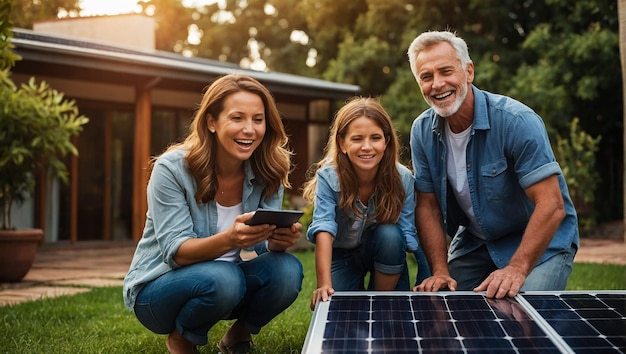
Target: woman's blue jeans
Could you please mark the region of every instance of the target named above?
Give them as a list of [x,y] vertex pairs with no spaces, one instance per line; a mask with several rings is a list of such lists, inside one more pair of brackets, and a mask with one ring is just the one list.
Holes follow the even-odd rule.
[[357,291],[365,289],[364,281],[368,271],[370,275],[370,281],[368,289],[373,289],[373,271],[377,270],[384,274],[402,274],[395,290],[409,290],[410,286],[406,261],[406,240],[399,227],[394,224],[377,224],[371,226],[364,232],[361,245],[353,249],[333,249],[331,268],[332,283],[334,291]]
[[249,261],[237,263],[222,261],[211,261],[198,263],[173,270],[150,282],[139,292],[134,309],[137,318],[148,329],[159,334],[167,334],[175,329],[184,337],[195,345],[207,345],[207,333],[219,320],[235,318],[242,322],[251,333],[257,334],[261,328],[292,304],[301,290],[303,271],[300,261],[294,255],[284,252],[267,252]]

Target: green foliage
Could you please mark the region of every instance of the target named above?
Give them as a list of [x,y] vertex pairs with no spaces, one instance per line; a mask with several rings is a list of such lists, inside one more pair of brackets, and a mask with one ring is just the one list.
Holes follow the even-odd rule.
[[596,187],[600,180],[595,166],[596,158],[596,154],[601,137],[594,138],[580,129],[578,118],[574,118],[570,124],[569,136],[565,137],[557,136],[557,142],[555,152],[556,157],[560,164],[572,198],[579,214],[579,223],[581,234],[589,233],[596,224],[595,216],[592,210],[595,199],[595,193]]
[[62,11],[69,13],[67,14],[77,15],[80,9],[78,0],[8,0],[13,3],[13,10],[11,11],[10,18],[13,23],[16,27],[29,29],[33,27],[33,22],[39,20],[46,20],[55,19],[58,13]]
[[[595,192],[603,202],[595,204],[594,212],[606,219],[621,218],[622,193],[621,170],[614,167],[623,164],[621,91],[614,88],[621,87],[617,6],[615,1],[528,0],[364,0],[346,1],[324,0],[226,0],[191,9],[185,8],[179,0],[142,0],[145,12],[153,12],[157,22],[157,48],[239,64],[262,60],[270,70],[360,85],[364,96],[380,96],[406,145],[412,121],[426,106],[408,66],[406,51],[410,42],[422,31],[450,29],[457,32],[468,44],[475,67],[475,84],[482,89],[514,97],[535,110],[544,120],[553,142],[557,135],[567,135],[574,115],[580,118],[580,129],[593,136],[602,136],[596,156],[596,169],[604,181]],[[188,43],[187,30],[193,24],[202,32],[201,44]],[[55,3],[66,10],[73,0],[53,0],[44,3]],[[293,31],[303,32],[308,40],[300,42],[292,40]],[[252,44],[259,47],[253,54]],[[31,1],[15,0],[16,4]]]
[[308,228],[312,222],[314,207],[313,203],[309,203],[304,207],[300,209],[304,212],[304,213],[302,217],[300,218],[300,222],[303,226],[302,230],[305,235]]
[[12,67],[19,58],[12,50],[13,46],[10,41],[12,37],[12,30],[13,26],[9,18],[12,8],[12,0],[0,0],[0,70]]
[[77,136],[88,119],[80,115],[74,101],[65,100],[63,94],[51,88],[44,82],[37,84],[33,78],[19,88],[11,81],[9,69],[0,71],[0,101],[4,103],[0,113],[0,208],[3,216],[2,229],[10,229],[10,211],[13,202],[21,202],[34,188],[34,176],[40,167],[46,167],[51,176],[58,176],[62,181],[67,181],[67,170],[61,158],[67,154],[79,154],[71,140],[72,136]]
[[[125,308],[123,304],[121,287],[94,288],[88,292],[76,295],[47,299],[10,306],[0,307],[0,332],[5,333],[0,338],[0,348],[3,353],[105,353],[109,354],[124,353],[165,353],[165,336],[154,334],[142,326],[130,311]],[[309,305],[312,293],[316,286],[314,252],[299,252],[294,254],[301,260],[304,270],[304,279],[302,289],[298,297],[292,305],[263,328],[259,334],[254,336],[256,353],[299,353],[304,343],[312,315]],[[567,290],[613,290],[626,289],[626,266],[621,265],[576,263],[567,286]],[[231,321],[221,321],[209,331],[208,345],[199,348],[201,353],[218,353],[215,345],[230,325]],[[415,279],[415,268],[414,263],[410,265],[412,271],[411,278]]]
[[11,1],[0,0],[0,53],[3,67],[0,71],[0,101],[3,105],[0,109],[0,208],[1,218],[0,229],[11,229],[11,208],[14,202],[21,203],[35,188],[35,174],[42,169],[52,176],[56,176],[67,182],[67,170],[61,158],[67,154],[79,154],[71,141],[72,137],[77,136],[88,121],[86,117],[80,115],[74,101],[65,99],[63,94],[53,89],[45,81],[37,84],[34,77],[18,88],[11,79],[11,68],[18,57],[11,52],[12,24],[7,15],[11,12]]
[[151,13],[156,23],[155,36],[156,41],[155,45],[157,49],[181,53],[186,50],[190,50],[193,55],[199,55],[191,49],[187,39],[189,26],[193,23],[193,10],[183,6],[180,0],[145,0],[136,2],[142,6],[144,13]]

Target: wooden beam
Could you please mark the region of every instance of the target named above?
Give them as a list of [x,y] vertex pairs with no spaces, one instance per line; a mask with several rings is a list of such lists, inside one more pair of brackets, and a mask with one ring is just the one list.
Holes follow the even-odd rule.
[[112,142],[113,138],[112,127],[112,110],[106,110],[104,117],[104,142],[103,161],[104,173],[102,206],[103,210],[102,239],[107,241],[111,240],[112,229],[111,224],[112,218],[112,214],[111,210],[112,206],[111,202],[112,190],[111,181],[112,167]]
[[143,87],[136,87],[135,114],[134,149],[133,178],[133,207],[132,230],[132,238],[137,241],[141,238],[147,210],[146,189],[148,181],[147,166],[150,158],[151,118],[151,108],[150,89]]
[[[79,190],[78,185],[79,181],[78,174],[79,156],[71,155],[70,160],[70,222],[70,243],[74,245],[77,241],[78,219],[78,196]],[[72,137],[72,143],[78,147],[78,137],[74,136],[76,137]]]

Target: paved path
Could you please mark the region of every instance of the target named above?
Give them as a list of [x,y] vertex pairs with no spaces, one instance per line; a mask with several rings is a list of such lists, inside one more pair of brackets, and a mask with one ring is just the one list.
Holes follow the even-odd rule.
[[[91,287],[114,286],[120,286],[130,264],[134,250],[134,245],[120,245],[108,248],[43,249],[39,251],[31,270],[20,283],[0,283],[0,306],[27,301],[31,301],[43,298],[74,294],[89,291]],[[626,244],[620,239],[582,239],[580,248],[574,262],[626,264]]]
[[125,275],[128,270],[134,250],[133,245],[108,248],[72,249],[62,249],[58,250],[46,249],[38,251],[32,268],[22,281],[18,283],[0,283],[0,306],[19,302],[36,300],[45,297],[51,297],[74,294],[89,291],[91,287],[121,286]]

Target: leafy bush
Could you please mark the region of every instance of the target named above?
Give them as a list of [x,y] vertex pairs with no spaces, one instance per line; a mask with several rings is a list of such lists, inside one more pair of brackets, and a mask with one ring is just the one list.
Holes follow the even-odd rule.
[[564,138],[559,135],[557,136],[555,152],[557,160],[560,164],[573,201],[578,213],[580,230],[583,235],[588,233],[592,230],[596,223],[596,216],[593,209],[593,205],[595,201],[595,192],[600,179],[595,166],[596,160],[596,154],[601,137],[593,138],[579,127],[579,120],[576,116],[570,123],[569,136]]
[[58,176],[62,181],[67,181],[67,170],[62,160],[63,156],[69,153],[77,155],[77,150],[71,140],[73,136],[77,136],[88,121],[86,117],[80,115],[74,101],[65,99],[63,94],[51,88],[44,82],[37,84],[33,77],[27,83],[18,88],[11,79],[11,69],[15,61],[21,59],[11,52],[12,24],[6,20],[11,9],[11,2],[0,1],[0,14],[4,20],[0,21],[0,101],[2,105],[0,112],[0,206],[1,218],[0,229],[11,229],[11,208],[14,202],[22,202],[35,188],[35,176],[42,168],[52,176]]

